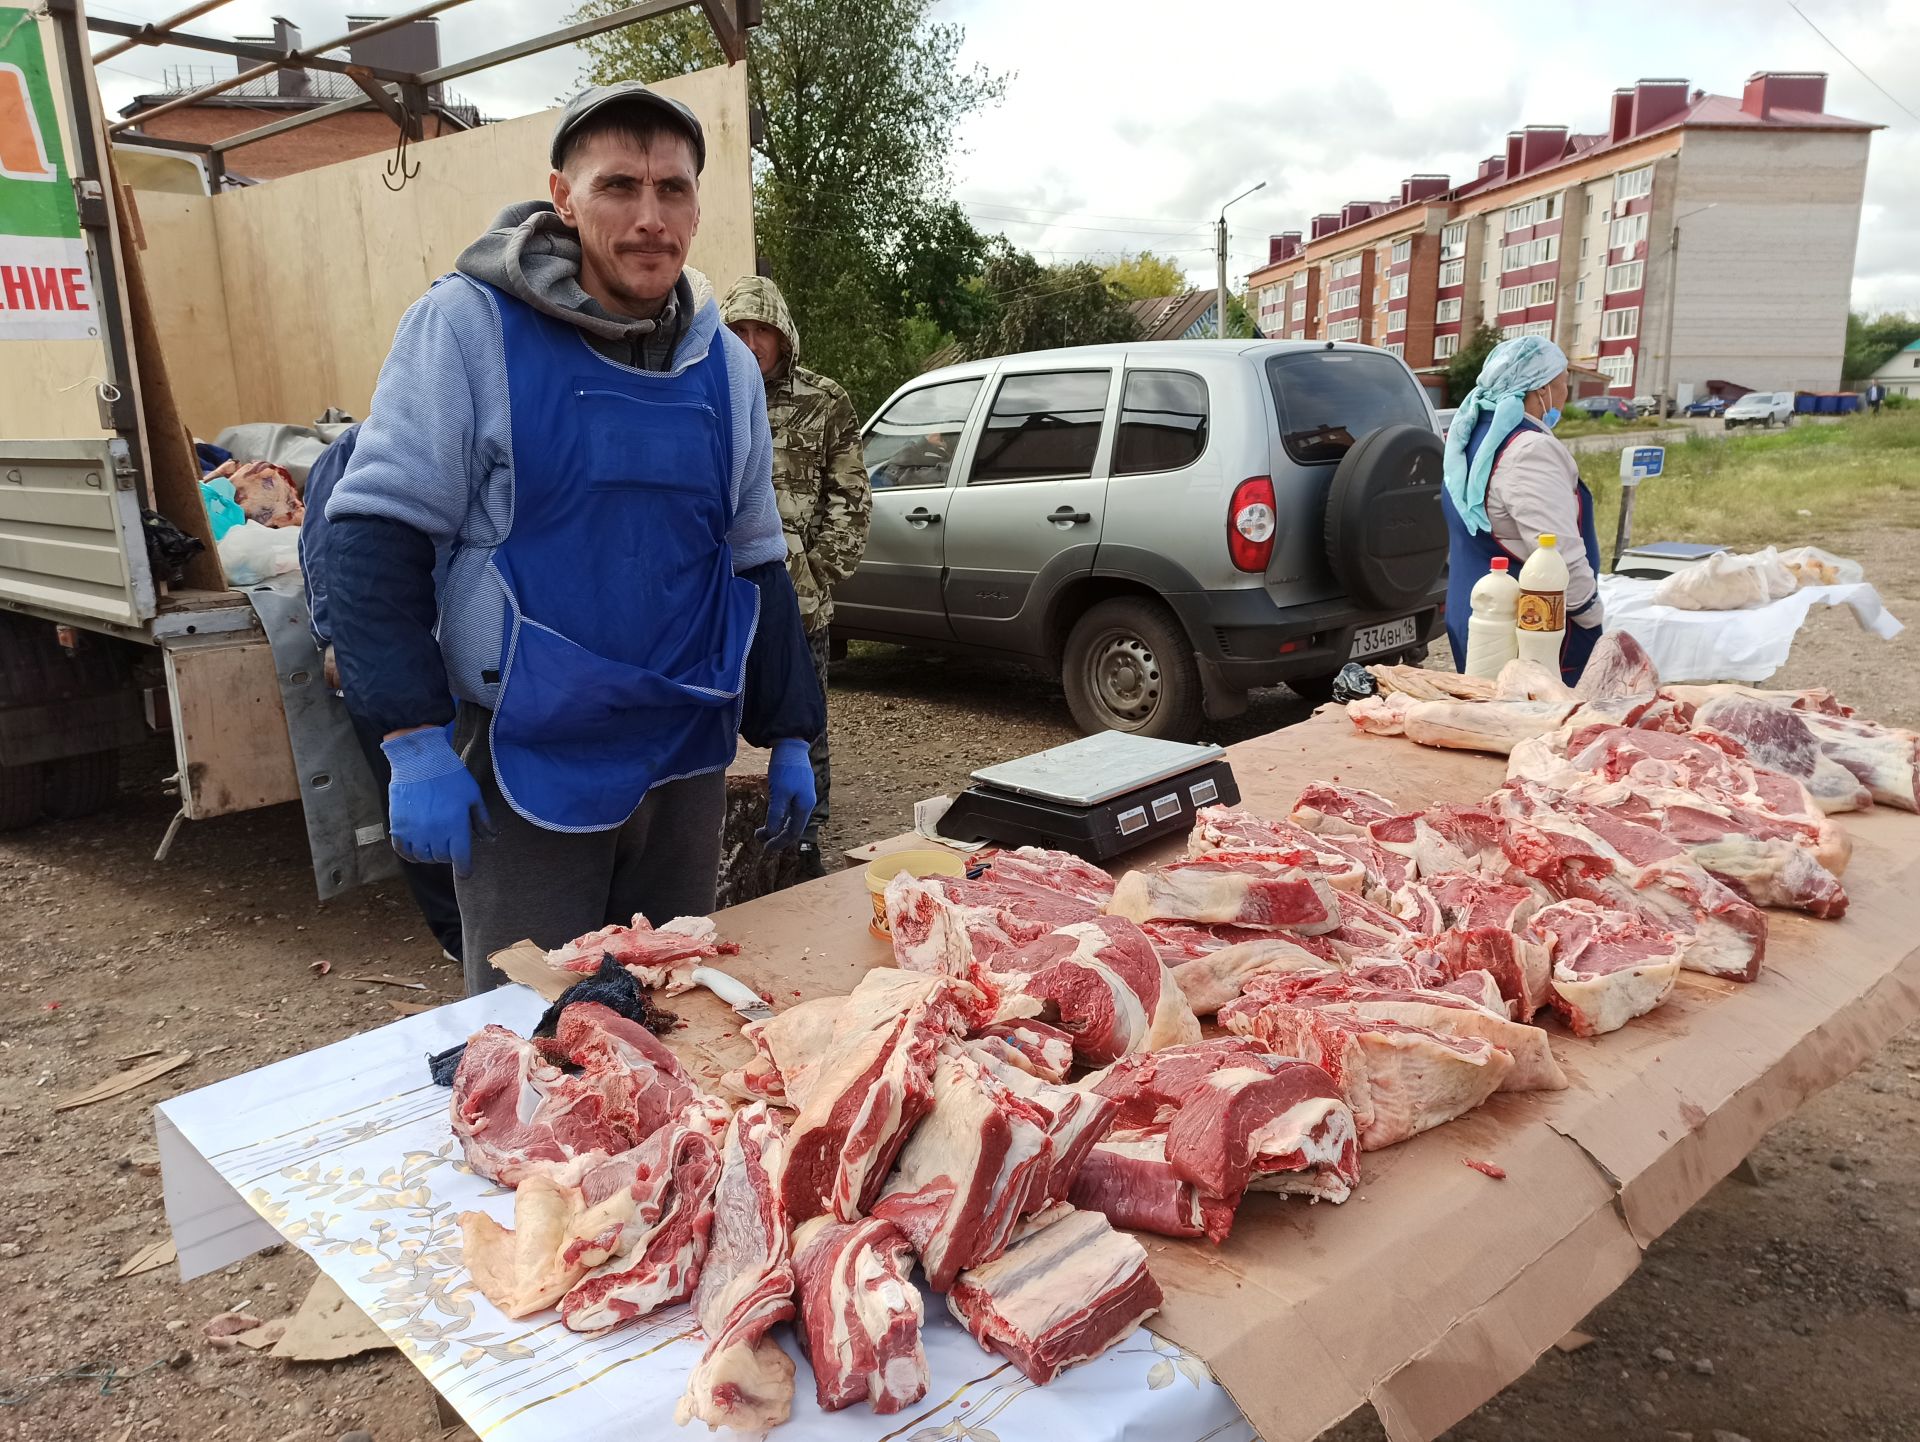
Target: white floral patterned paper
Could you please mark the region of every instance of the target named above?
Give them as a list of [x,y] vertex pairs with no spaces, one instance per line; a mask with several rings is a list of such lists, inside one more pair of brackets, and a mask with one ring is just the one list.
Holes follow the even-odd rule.
[[[492,1021],[526,1032],[543,1004],[525,988],[511,987],[436,1010],[162,1103],[164,1117],[261,1218],[316,1260],[489,1442],[564,1437],[570,1442],[629,1442],[635,1436],[672,1437],[672,1412],[703,1341],[688,1308],[676,1307],[594,1338],[567,1332],[552,1311],[517,1321],[502,1316],[476,1290],[462,1265],[458,1214],[481,1209],[510,1225],[513,1194],[468,1172],[449,1130],[447,1090],[431,1086],[424,1059]],[[800,1361],[793,1420],[775,1434],[786,1442],[1247,1442],[1256,1436],[1200,1360],[1143,1329],[1105,1355],[1040,1389],[974,1343],[935,1296],[927,1295],[925,1342],[933,1382],[924,1401],[896,1416],[880,1419],[863,1407],[825,1415],[813,1402],[810,1369]],[[782,1328],[784,1344],[799,1357],[790,1329]]]

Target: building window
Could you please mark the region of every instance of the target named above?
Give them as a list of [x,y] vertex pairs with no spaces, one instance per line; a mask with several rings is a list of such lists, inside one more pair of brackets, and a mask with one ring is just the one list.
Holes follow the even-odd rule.
[[1590,191],[1585,194],[1584,215],[1588,217],[1592,216],[1594,197],[1593,193]]
[[1405,347],[1403,343],[1396,342],[1390,343],[1384,347],[1387,353],[1398,358],[1404,358]]
[[1480,279],[1483,283],[1488,277],[1488,264],[1484,259],[1480,269]]
[[1576,293],[1575,298],[1576,302],[1583,301],[1585,296],[1585,278],[1580,278],[1576,284]]
[[1403,239],[1393,244],[1391,254],[1391,263],[1396,265],[1406,263],[1410,258],[1410,239]]
[[1501,328],[1502,340],[1531,336],[1551,339],[1554,324],[1550,321],[1539,321],[1529,323],[1508,325]]
[[1295,276],[1292,283],[1295,290],[1305,290],[1308,278],[1304,271]]
[[1449,333],[1434,337],[1434,358],[1436,362],[1450,358],[1457,353],[1460,338],[1458,334]]
[[1528,288],[1525,284],[1502,288],[1499,292],[1497,302],[1497,310],[1502,312],[1525,308]]
[[1504,247],[1502,253],[1502,268],[1505,272],[1554,261],[1559,257],[1558,236],[1548,236]]
[[1649,215],[1642,213],[1622,217],[1612,222],[1609,240],[1610,248],[1617,249],[1629,248],[1637,245],[1647,238]]
[[1558,283],[1553,280],[1534,282],[1529,289],[1528,305],[1539,305],[1551,303],[1554,299]]
[[1291,339],[1296,340],[1302,340],[1306,337],[1306,333],[1304,329],[1295,329],[1291,334]]
[[1544,208],[1539,200],[1508,207],[1505,213],[1504,230],[1510,232],[1531,226],[1543,217]]
[[1590,239],[1586,236],[1582,236],[1580,246],[1579,258],[1583,261],[1588,259]]
[[1328,299],[1328,310],[1335,311],[1357,307],[1360,303],[1360,288],[1355,285],[1330,292]]
[[1406,329],[1407,312],[1403,310],[1388,311],[1385,328],[1388,333],[1401,332]]
[[1600,357],[1597,362],[1597,369],[1609,379],[1610,388],[1628,387],[1632,385],[1634,370],[1634,353],[1630,350],[1619,355]]
[[1441,264],[1438,270],[1437,286],[1441,288],[1462,285],[1464,281],[1464,260],[1453,260]]
[[1294,300],[1291,305],[1290,320],[1297,321],[1304,319],[1306,308],[1306,303],[1303,298]]
[[1617,174],[1614,178],[1613,200],[1618,203],[1649,195],[1653,184],[1652,166],[1648,166]]
[[1615,339],[1637,337],[1640,308],[1636,307],[1608,310],[1602,314],[1601,339]]
[[1358,339],[1360,332],[1360,322],[1356,319],[1338,322],[1329,326],[1327,333],[1329,339],[1337,341]]
[[1389,299],[1397,299],[1407,296],[1409,283],[1409,276],[1405,274],[1391,276],[1389,284]]
[[1435,317],[1436,325],[1460,321],[1462,305],[1461,298],[1456,297],[1439,301],[1436,307]]
[[1644,261],[1633,261],[1608,267],[1605,274],[1605,293],[1611,295],[1641,289]]
[[1571,337],[1571,345],[1577,349],[1581,340],[1583,328],[1581,324],[1576,322],[1573,327]]
[[1459,221],[1445,227],[1441,234],[1441,244],[1440,257],[1442,261],[1458,260],[1464,256],[1467,240],[1467,221]]
[[1361,268],[1361,256],[1354,255],[1335,263],[1332,268],[1331,278],[1336,281],[1348,279],[1358,275]]

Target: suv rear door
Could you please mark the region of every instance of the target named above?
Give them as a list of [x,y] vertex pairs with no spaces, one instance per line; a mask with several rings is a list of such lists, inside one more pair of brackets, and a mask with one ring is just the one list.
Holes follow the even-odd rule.
[[1431,412],[1421,387],[1401,361],[1385,352],[1364,347],[1332,348],[1322,347],[1283,350],[1266,357],[1265,370],[1278,424],[1272,466],[1279,530],[1265,585],[1277,606],[1301,605],[1332,598],[1342,592],[1327,557],[1324,519],[1328,492],[1337,465],[1356,442],[1380,427],[1402,423],[1431,427]]
[[919,386],[896,397],[868,426],[862,445],[873,498],[869,535],[860,568],[835,590],[835,625],[857,634],[943,638],[951,636],[941,587],[954,463],[963,453],[967,424],[986,385],[986,377],[966,377]]
[[977,427],[963,484],[952,493],[946,543],[946,611],[956,640],[1034,656],[1045,653],[1042,622],[1046,599],[1066,577],[1091,571],[1104,520],[1113,386],[1111,366],[1000,373],[989,408]]

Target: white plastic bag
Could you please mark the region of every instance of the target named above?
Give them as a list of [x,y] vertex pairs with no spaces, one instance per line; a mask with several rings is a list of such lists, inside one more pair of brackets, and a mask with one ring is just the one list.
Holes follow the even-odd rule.
[[296,526],[272,528],[248,519],[244,524],[230,528],[217,544],[218,553],[229,584],[236,586],[250,585],[299,569],[299,543],[302,530]]
[[1714,553],[1673,573],[1658,584],[1651,597],[1654,604],[1695,611],[1733,611],[1757,608],[1793,593],[1800,583],[1772,547],[1754,554]]
[[1780,559],[1796,577],[1802,586],[1815,586],[1862,583],[1865,579],[1864,567],[1855,561],[1837,556],[1816,547],[1804,546],[1780,552]]

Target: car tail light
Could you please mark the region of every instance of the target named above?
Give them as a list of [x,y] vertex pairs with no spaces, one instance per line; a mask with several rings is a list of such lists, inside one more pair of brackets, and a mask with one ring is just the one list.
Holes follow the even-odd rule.
[[1264,572],[1270,561],[1277,532],[1276,501],[1270,477],[1260,476],[1244,480],[1235,488],[1230,502],[1227,535],[1231,560],[1237,569],[1248,572]]

